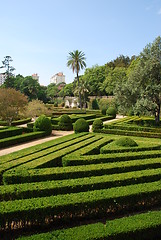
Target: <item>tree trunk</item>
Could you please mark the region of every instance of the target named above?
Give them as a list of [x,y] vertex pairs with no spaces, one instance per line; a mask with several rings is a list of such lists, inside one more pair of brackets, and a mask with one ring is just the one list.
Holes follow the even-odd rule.
[[155,113],[155,119],[156,125],[159,125],[160,121],[160,103],[157,108],[157,111]]
[[81,98],[80,87],[79,80],[78,71],[77,73],[77,77],[78,85],[79,93],[79,97],[80,107],[82,111],[82,103]]

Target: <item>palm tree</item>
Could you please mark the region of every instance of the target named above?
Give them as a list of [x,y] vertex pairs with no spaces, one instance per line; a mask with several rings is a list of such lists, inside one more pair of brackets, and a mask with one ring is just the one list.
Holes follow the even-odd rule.
[[[68,60],[67,65],[69,67],[73,70],[73,74],[75,71],[77,76],[78,88],[80,89],[79,76],[78,74],[80,70],[84,68],[85,66],[86,68],[86,65],[85,60],[86,60],[84,52],[76,50],[72,52],[69,52]],[[80,107],[82,111],[81,93],[80,90],[79,92],[79,95]]]

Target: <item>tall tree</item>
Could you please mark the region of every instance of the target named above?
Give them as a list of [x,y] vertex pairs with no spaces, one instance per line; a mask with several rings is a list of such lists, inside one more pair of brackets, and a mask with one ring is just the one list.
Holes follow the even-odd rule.
[[40,85],[37,80],[33,79],[32,76],[26,76],[26,77],[21,79],[23,80],[20,83],[20,91],[26,95],[30,101],[34,99],[37,99],[38,98],[38,94],[40,89]]
[[[69,52],[68,60],[67,62],[67,66],[69,67],[73,70],[73,74],[75,72],[77,77],[78,87],[79,88],[80,88],[79,75],[80,70],[85,68],[86,67],[86,63],[85,60],[86,60],[84,52],[76,50],[72,52]],[[79,99],[80,105],[81,111],[82,109],[81,93],[79,90]]]
[[131,106],[135,113],[139,113],[141,114],[149,112],[149,113],[154,115],[155,117],[156,124],[159,124],[160,120],[160,116],[161,94],[161,38],[160,36],[155,39],[153,43],[146,46],[141,53],[138,59],[134,60],[136,62],[132,62],[133,65],[131,69],[130,73],[128,73],[128,81],[119,86],[116,87],[115,91],[115,95],[117,99],[120,106],[123,105],[128,107],[129,109]]
[[89,90],[89,95],[96,96],[106,95],[105,94],[105,90],[101,88],[102,85],[105,79],[106,75],[105,71],[106,69],[105,64],[104,66],[100,66],[96,65],[91,68],[87,68],[85,71],[83,78],[86,80],[84,81],[88,81],[90,87]]
[[12,56],[6,56],[3,58],[5,58],[3,62],[2,60],[3,67],[7,69],[6,70],[5,73],[7,77],[6,76],[5,85],[4,83],[5,87],[10,88],[12,88],[14,84],[12,80],[13,80],[13,72],[15,69],[14,67],[9,64],[13,61],[11,57]]
[[82,102],[82,104],[86,110],[88,98],[89,92],[89,86],[90,88],[88,81],[85,80],[83,76],[81,76],[80,79],[80,84],[79,88],[78,85],[76,86],[74,91],[74,95],[78,96],[80,91]]

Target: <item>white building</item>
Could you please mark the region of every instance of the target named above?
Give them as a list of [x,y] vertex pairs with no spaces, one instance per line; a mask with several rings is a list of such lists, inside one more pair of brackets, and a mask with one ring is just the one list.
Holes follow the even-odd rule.
[[0,86],[3,84],[6,78],[6,74],[4,73],[0,73]]
[[53,83],[57,85],[61,83],[65,83],[65,75],[63,75],[63,72],[60,72],[54,75],[50,78],[50,83]]
[[39,77],[37,73],[35,74],[36,73],[32,74],[32,78],[38,81],[39,83]]

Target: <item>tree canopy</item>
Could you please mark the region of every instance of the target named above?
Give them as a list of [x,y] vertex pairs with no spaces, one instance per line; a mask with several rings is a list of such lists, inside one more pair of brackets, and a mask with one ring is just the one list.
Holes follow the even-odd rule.
[[[78,75],[81,69],[83,69],[87,66],[86,65],[85,59],[86,60],[84,52],[76,50],[72,52],[69,52],[68,60],[67,62],[67,66],[73,70],[73,74],[75,72],[77,76],[78,86],[78,88],[80,88],[79,79],[79,75]],[[79,90],[79,96],[80,108],[82,109],[81,93]]]
[[133,62],[132,61],[133,66],[131,71],[128,75],[128,80],[120,85],[120,84],[116,86],[115,93],[119,107],[123,110],[130,108],[134,111],[135,114],[145,114],[149,113],[154,115],[157,125],[160,120],[160,115],[161,93],[161,38],[160,36],[155,39],[153,43],[146,46],[140,54],[139,58]]
[[14,89],[2,89],[1,87],[0,92],[0,113],[1,119],[7,121],[9,126],[10,124],[11,126],[11,122],[19,116],[20,112],[24,110],[24,108],[28,102],[27,97],[23,94],[18,91],[17,91]]

